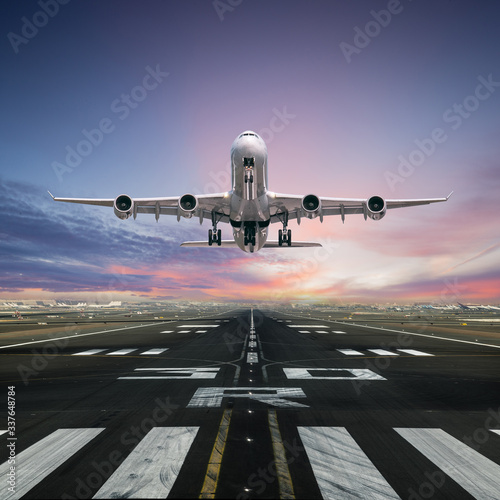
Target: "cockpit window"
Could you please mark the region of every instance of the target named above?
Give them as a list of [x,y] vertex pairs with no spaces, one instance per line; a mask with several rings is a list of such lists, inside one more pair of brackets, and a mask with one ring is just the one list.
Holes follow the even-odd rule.
[[248,133],[244,133],[240,134],[239,138],[246,136],[258,137],[257,136],[255,133],[247,132]]

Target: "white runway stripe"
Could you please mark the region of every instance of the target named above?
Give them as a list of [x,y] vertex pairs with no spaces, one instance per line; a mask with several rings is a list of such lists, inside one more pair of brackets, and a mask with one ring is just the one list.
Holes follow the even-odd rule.
[[199,427],[155,427],[148,433],[101,488],[93,498],[167,498],[176,480],[186,456],[198,431]]
[[192,325],[189,324],[185,325],[181,325],[176,328],[214,328],[220,326],[218,325],[204,325],[196,324]]
[[141,355],[157,355],[162,353],[167,350],[169,349],[167,348],[155,348],[141,353]]
[[490,431],[495,433],[499,435],[500,435],[500,430],[496,429],[490,429]]
[[440,429],[396,428],[396,431],[419,451],[475,498],[482,500],[489,499],[493,500],[499,498],[500,486],[500,466],[485,457],[459,440]]
[[374,353],[378,355],[385,356],[398,356],[398,354],[382,349],[368,349],[369,351]]
[[0,430],[0,435],[1,435],[7,432],[7,430]]
[[107,355],[125,355],[137,350],[136,348],[130,349],[122,349],[105,354]]
[[416,356],[433,356],[435,355],[431,354],[416,350],[412,349],[396,349],[401,352],[402,352]]
[[285,325],[293,328],[328,328],[328,326],[324,325]]
[[[14,493],[8,491],[6,485],[2,484],[0,491],[0,499],[5,500],[14,500],[22,497],[58,467],[105,429],[101,428],[79,428],[77,429],[59,429],[19,454],[16,458],[17,470],[16,482],[17,486]],[[0,466],[0,477],[6,478],[10,465],[6,462]]]
[[76,353],[72,355],[79,356],[84,356],[96,354],[102,352],[103,352],[107,349],[93,349],[91,350],[84,351],[77,353]]
[[323,498],[339,500],[384,500],[400,498],[357,444],[344,427],[298,427],[299,434],[307,454]]
[[159,333],[173,333],[173,331],[162,331]]
[[364,355],[364,354],[358,351],[351,349],[337,349],[337,351],[345,355],[357,355],[361,356]]
[[256,353],[247,353],[247,363],[258,363],[258,354]]
[[332,333],[341,334],[346,334],[346,332],[342,331],[337,331],[339,330],[335,331]]

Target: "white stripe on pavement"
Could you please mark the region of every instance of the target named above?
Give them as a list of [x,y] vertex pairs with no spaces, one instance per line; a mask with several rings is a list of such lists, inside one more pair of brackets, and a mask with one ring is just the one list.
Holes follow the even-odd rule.
[[299,434],[307,454],[323,498],[339,500],[384,500],[400,498],[350,435],[344,427],[298,427]]
[[186,456],[200,427],[154,427],[142,440],[100,489],[93,498],[167,498],[176,480]]
[[385,356],[397,356],[400,354],[395,353],[382,349],[368,349],[368,351],[372,352],[378,355]]
[[396,349],[401,352],[402,352],[416,356],[433,356],[435,355],[424,352],[412,349]]
[[498,494],[500,490],[500,466],[485,457],[459,440],[453,437],[441,429],[433,428],[396,428],[395,430],[429,460],[432,462],[475,498],[482,500],[491,499],[499,499]]
[[76,356],[86,356],[96,354],[104,351],[107,349],[91,349],[93,350],[90,350],[79,352],[72,355]]
[[122,349],[105,354],[107,355],[125,355],[137,350],[136,348],[129,348],[127,349]]
[[345,355],[359,355],[363,356],[364,354],[358,351],[351,349],[337,349],[337,351]]
[[[0,492],[0,499],[5,500],[14,500],[22,497],[52,472],[104,430],[103,428],[79,428],[75,429],[59,429],[28,448],[16,457],[17,468],[15,492],[11,492],[7,489],[7,485],[2,485]],[[6,478],[10,467],[8,461],[0,466],[0,477]]]
[[162,353],[167,350],[169,349],[167,348],[155,348],[141,353],[141,355],[157,355]]

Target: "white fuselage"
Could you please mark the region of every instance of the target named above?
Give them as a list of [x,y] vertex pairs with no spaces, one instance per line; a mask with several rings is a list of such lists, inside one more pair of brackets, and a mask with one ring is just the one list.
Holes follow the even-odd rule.
[[230,209],[230,222],[233,228],[234,239],[239,247],[244,251],[252,253],[259,250],[266,242],[268,235],[268,228],[270,220],[269,202],[267,192],[268,175],[267,168],[267,146],[260,136],[253,132],[248,131],[239,135],[232,144],[231,151],[232,186]]

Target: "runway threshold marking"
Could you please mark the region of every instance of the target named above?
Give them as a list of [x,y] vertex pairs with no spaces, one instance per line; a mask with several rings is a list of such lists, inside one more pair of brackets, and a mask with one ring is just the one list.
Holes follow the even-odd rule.
[[295,496],[285,451],[277,419],[277,415],[275,410],[268,410],[268,419],[272,442],[273,448],[275,466],[277,474],[280,496],[281,499],[295,499]]
[[141,355],[157,355],[163,353],[163,352],[168,350],[168,348],[155,348],[141,353]]
[[441,429],[435,428],[396,428],[395,430],[421,453],[474,497],[478,499],[497,498],[500,490],[500,466],[485,457],[459,440],[453,437]]
[[435,356],[432,354],[428,353],[412,349],[396,349],[399,351],[408,354],[416,356]]
[[344,427],[298,427],[300,437],[308,457],[323,498],[330,498],[351,500],[358,499],[400,500],[400,498],[348,432]]
[[[16,462],[20,464],[15,491],[9,492],[6,485],[2,485],[1,500],[16,500],[22,497],[40,482],[104,430],[104,428],[75,428],[71,429],[59,429],[28,448],[16,457]],[[6,479],[10,466],[8,460],[0,466],[0,476]]]
[[228,433],[232,412],[230,409],[225,409],[219,427],[216,439],[213,447],[202,488],[200,493],[199,498],[215,498],[215,494],[217,487],[222,459],[227,440]]
[[176,480],[186,456],[197,434],[199,427],[154,427],[148,433],[132,451],[96,494],[93,498],[167,498]]
[[[283,370],[288,380],[289,379],[299,379],[332,380],[388,380],[369,369],[339,368],[288,368],[284,367]],[[310,372],[327,372],[332,375],[315,375]],[[346,376],[342,374],[347,372],[351,374],[351,376]],[[336,375],[336,372],[340,372],[342,375]]]

